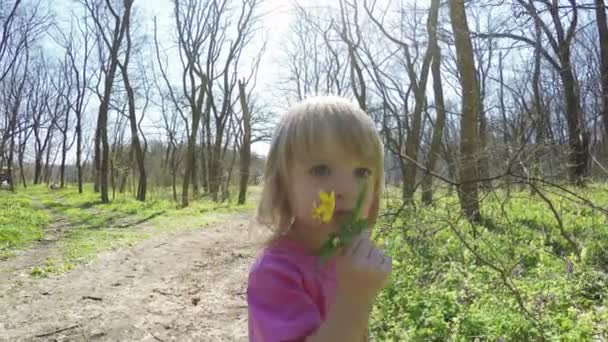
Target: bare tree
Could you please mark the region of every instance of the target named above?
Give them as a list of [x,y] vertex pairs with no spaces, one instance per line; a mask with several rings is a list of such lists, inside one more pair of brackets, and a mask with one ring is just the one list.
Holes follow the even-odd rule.
[[[248,78],[238,81],[239,98],[241,109],[241,116],[236,118],[238,129],[235,135],[235,145],[239,151],[239,171],[240,169],[238,204],[245,204],[248,185],[251,178],[250,170],[251,162],[251,145],[261,141],[269,141],[271,137],[270,126],[271,120],[261,106],[256,106],[253,100],[253,91],[256,85],[257,78],[257,74],[262,56],[265,50],[265,43],[255,61],[251,73]],[[246,91],[249,87],[249,92]]]
[[[49,17],[40,7],[40,2],[25,3],[21,0],[11,1],[0,0],[0,85],[10,76],[16,83],[4,84],[5,90],[10,90],[5,94],[13,99],[5,99],[16,105],[22,103],[20,98],[23,93],[23,86],[14,73],[15,68],[24,67],[24,53],[26,55],[48,25]],[[6,114],[7,121],[1,136],[0,147],[0,170],[3,164],[8,161],[8,168],[11,175],[13,171],[13,164],[15,140],[21,132],[17,120],[18,108],[11,108],[7,107]],[[15,183],[11,181],[11,187]],[[16,95],[19,95],[17,100]]]
[[[0,82],[3,81],[10,71],[13,65],[16,63],[19,56],[18,49],[25,45],[23,40],[19,40],[15,43],[14,41],[15,37],[18,33],[18,28],[14,27],[16,19],[18,21],[18,10],[22,0],[16,0],[11,7],[8,1],[2,0],[0,3],[0,10],[2,22],[2,34],[0,37],[0,65],[3,69],[0,69]],[[16,44],[17,48],[15,52],[12,52],[12,44]],[[9,9],[8,13],[4,13],[8,7]]]
[[48,26],[50,17],[41,8],[40,1],[32,3],[25,3],[21,0],[16,0],[11,4],[12,1],[0,0],[0,82],[5,79],[17,62],[24,50],[32,46],[34,41],[36,41]]
[[[52,82],[53,89],[61,102],[60,108],[58,108],[57,119],[55,123],[57,128],[61,134],[61,145],[60,149],[61,153],[60,176],[60,186],[62,189],[65,185],[65,174],[67,154],[72,147],[75,141],[76,135],[69,142],[68,138],[70,130],[71,118],[71,106],[70,102],[73,91],[73,79],[71,74],[69,57],[66,55],[59,65],[59,69]],[[50,177],[51,170],[50,171],[47,166],[47,177]]]
[[54,66],[50,64],[41,53],[37,58],[33,72],[29,77],[30,89],[29,97],[27,103],[27,111],[32,113],[32,127],[35,140],[34,149],[35,158],[34,169],[34,184],[39,184],[44,181],[43,176],[45,153],[49,154],[53,134],[57,118],[57,114],[61,105],[60,96],[54,95],[51,85],[53,76]]
[[[258,0],[243,0],[238,11],[235,31],[231,41],[226,40],[230,33],[226,32],[226,28],[222,28],[221,22],[230,19],[223,17],[221,12],[217,12],[216,22],[218,22],[217,30],[213,30],[210,39],[211,50],[219,56],[222,52],[226,54],[222,64],[217,65],[218,59],[210,57],[207,61],[207,74],[209,78],[207,84],[207,107],[204,124],[207,137],[208,159],[207,169],[209,192],[213,201],[218,201],[218,195],[223,174],[222,161],[225,155],[222,151],[225,141],[230,140],[226,130],[234,108],[233,101],[238,101],[238,90],[236,91],[239,69],[239,63],[244,50],[251,41],[256,30],[259,17],[256,13]],[[214,131],[211,130],[211,119],[213,119]],[[227,45],[227,52],[223,49]],[[219,79],[221,83],[215,83]]]
[[347,17],[334,18],[329,7],[308,8],[296,2],[294,6],[295,24],[290,27],[285,49],[285,56],[287,60],[284,66],[284,73],[280,82],[280,93],[286,97],[288,103],[294,100],[300,101],[309,96],[329,94],[348,96],[352,91],[353,70],[349,61],[349,55],[357,52],[348,50],[349,43],[352,47],[352,37],[349,33],[349,27],[343,23]]
[[[409,123],[405,143],[405,154],[406,158],[404,162],[403,197],[406,201],[412,203],[414,194],[416,187],[417,162],[422,126],[422,114],[425,109],[427,104],[426,97],[426,86],[428,78],[431,61],[431,49],[427,47],[422,59],[422,64],[419,75],[416,71],[415,61],[411,54],[410,44],[404,40],[394,36],[389,30],[383,20],[377,19],[373,13],[375,1],[369,4],[364,0],[364,7],[368,15],[386,37],[398,46],[404,57],[404,64],[414,96],[415,103],[413,111],[411,115],[411,123]],[[431,26],[435,27],[437,24],[437,15],[429,15],[427,22],[427,28]],[[403,122],[408,122],[407,117]]]
[[[167,62],[161,60],[160,50],[157,38],[157,21],[154,17],[154,34],[156,56],[156,60],[160,69],[161,75],[157,75],[157,68],[151,68],[153,75],[151,80],[158,95],[161,103],[157,103],[162,115],[162,119],[161,128],[164,132],[166,148],[164,155],[162,166],[163,171],[169,169],[173,199],[178,203],[177,184],[178,170],[182,160],[182,155],[180,151],[183,144],[183,138],[179,129],[179,121],[184,118],[184,113],[182,109],[183,104],[179,102],[173,89],[170,85],[169,81],[165,72]],[[166,88],[160,83],[165,82]]]
[[595,0],[595,5],[596,19],[599,37],[600,63],[601,70],[600,70],[602,98],[602,104],[601,113],[605,128],[604,133],[604,140],[608,142],[608,28],[606,16],[606,8],[604,0]]
[[[0,108],[4,113],[3,117],[6,121],[0,143],[0,170],[3,169],[5,159],[11,181],[9,185],[14,191],[14,183],[13,168],[15,141],[18,135],[20,138],[22,134],[22,127],[19,123],[19,115],[21,111],[21,105],[25,97],[25,85],[28,74],[29,60],[29,49],[26,47],[24,56],[15,62],[16,68],[13,68],[8,76],[8,82],[0,82],[2,88],[4,108]],[[6,147],[9,143],[8,152]],[[19,167],[22,168],[22,162]]]
[[[362,38],[359,24],[353,26],[349,14],[352,10],[353,14],[352,22],[358,23],[358,4],[356,0],[351,3],[344,0],[340,0],[340,14],[342,22],[342,27],[338,33],[341,39],[347,46],[348,55],[348,60],[350,68],[350,81],[352,92],[361,109],[366,112],[368,111],[367,102],[367,88],[364,76],[364,70],[361,65],[362,61],[357,51],[361,43]],[[354,33],[352,27],[356,28]]]
[[[98,38],[98,48],[102,54],[101,50],[106,49],[109,56],[107,61],[102,62],[103,80],[103,89],[100,95],[100,103],[97,120],[95,158],[96,164],[99,168],[99,181],[101,193],[101,200],[104,204],[109,202],[108,191],[109,153],[109,149],[107,129],[108,123],[108,113],[118,62],[119,54],[131,14],[133,0],[123,0],[121,13],[117,12],[110,0],[84,0],[83,4],[87,9],[97,29],[96,34]],[[110,30],[107,29],[113,25]]]
[[[441,53],[438,42],[437,32],[439,9],[440,4],[438,0],[432,0],[429,12],[429,16],[434,18],[429,20],[427,24],[427,28],[429,39],[429,49],[431,56],[431,71],[433,79],[433,85],[436,119],[433,129],[433,133],[431,145],[427,161],[427,169],[433,172],[438,159],[443,138],[446,115],[441,75]],[[422,199],[423,203],[428,204],[432,203],[432,177],[429,172],[426,172],[422,182]]]
[[[173,104],[186,125],[187,145],[186,164],[182,187],[182,206],[189,206],[189,189],[191,180],[193,179],[195,196],[198,195],[198,184],[196,178],[196,143],[199,126],[201,119],[207,86],[208,78],[204,64],[200,57],[204,55],[204,48],[209,38],[211,27],[219,25],[213,21],[212,11],[218,11],[217,4],[209,2],[201,2],[189,0],[184,2],[175,0],[174,7],[178,46],[182,70],[181,74],[182,88],[179,94],[169,80],[166,69],[166,62],[161,61],[160,49],[157,37],[157,28],[155,20],[155,42],[158,64]],[[191,114],[191,120],[187,117],[181,103],[182,96],[187,101]],[[207,55],[213,55],[210,48]],[[171,137],[171,141],[174,141],[175,137]]]
[[55,42],[64,49],[68,64],[65,77],[72,85],[72,91],[66,94],[66,100],[75,117],[74,134],[76,142],[76,165],[78,189],[79,194],[83,192],[83,163],[82,159],[83,149],[83,130],[82,126],[84,111],[88,102],[89,94],[88,90],[94,73],[88,71],[90,64],[89,59],[93,50],[90,47],[92,35],[87,22],[89,19],[89,13],[87,9],[83,7],[82,20],[79,13],[72,12],[72,19],[70,22],[69,31],[62,29],[57,29],[53,37]]
[[461,142],[461,156],[459,193],[462,209],[471,223],[481,222],[481,216],[478,198],[478,171],[476,158],[478,142],[478,128],[480,92],[476,74],[475,64],[473,58],[473,52],[464,4],[464,0],[454,0],[449,2],[450,17],[452,26],[462,89],[462,97]]
[[125,56],[123,61],[117,61],[118,65],[120,69],[127,95],[128,111],[128,117],[130,126],[131,140],[131,148],[134,153],[138,168],[138,184],[136,198],[140,201],[145,201],[147,188],[147,176],[145,166],[145,156],[146,150],[142,146],[139,136],[139,122],[142,121],[137,119],[135,94],[129,75],[128,67],[130,60],[132,49],[132,45],[130,16],[125,16],[123,24],[126,28],[126,39]]
[[[550,1],[544,1],[540,4],[530,0],[517,0],[518,4],[529,17],[533,20],[535,24],[539,25],[555,56],[551,55],[548,50],[539,47],[536,39],[532,39],[523,35],[508,32],[481,34],[480,37],[499,37],[511,39],[527,44],[531,47],[539,49],[541,54],[545,59],[558,73],[561,81],[563,97],[565,104],[565,114],[567,123],[569,151],[568,177],[571,182],[582,185],[587,174],[587,147],[583,138],[586,134],[583,124],[580,101],[577,91],[577,86],[571,59],[571,50],[578,23],[578,10],[576,0],[568,0],[569,6],[561,6],[556,0]],[[565,15],[570,18],[568,27],[564,27],[564,11],[569,12]],[[548,24],[544,18],[542,12],[548,12],[552,21]]]

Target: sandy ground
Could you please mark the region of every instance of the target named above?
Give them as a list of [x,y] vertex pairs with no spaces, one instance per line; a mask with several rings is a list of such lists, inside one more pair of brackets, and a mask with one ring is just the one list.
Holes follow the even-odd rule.
[[[247,272],[257,250],[248,238],[249,215],[233,214],[222,217],[222,223],[169,235],[158,236],[144,241],[132,247],[102,253],[91,263],[79,266],[67,274],[45,278],[34,278],[29,275],[30,267],[49,255],[48,242],[43,241],[9,261],[0,261],[0,341],[247,341],[247,323],[245,293]],[[63,223],[59,221],[49,227],[56,232]]]

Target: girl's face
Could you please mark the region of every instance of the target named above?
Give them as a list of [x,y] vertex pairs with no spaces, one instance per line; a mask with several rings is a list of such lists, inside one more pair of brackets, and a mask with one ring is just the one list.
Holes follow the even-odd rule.
[[[289,235],[303,242],[309,249],[317,250],[327,238],[330,233],[337,230],[341,221],[349,217],[354,209],[359,190],[359,185],[362,180],[368,179],[368,191],[362,207],[361,217],[368,217],[373,197],[372,187],[373,167],[361,158],[349,155],[336,144],[327,144],[323,150],[316,153],[309,159],[304,160],[301,158],[293,163],[290,173],[288,188],[290,206],[295,220]],[[312,218],[312,211],[314,204],[319,205],[319,191],[330,192],[335,191],[335,207],[333,219],[326,224]]]

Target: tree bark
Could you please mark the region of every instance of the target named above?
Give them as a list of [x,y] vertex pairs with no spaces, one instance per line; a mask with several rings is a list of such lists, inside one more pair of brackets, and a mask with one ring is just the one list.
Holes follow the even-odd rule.
[[99,194],[100,190],[101,168],[101,137],[100,133],[99,124],[98,124],[95,132],[94,161],[94,192]]
[[65,171],[67,154],[68,146],[67,140],[67,136],[69,125],[69,109],[67,109],[65,114],[65,118],[64,125],[62,132],[61,160],[60,171],[60,187],[64,189],[65,183]]
[[[200,123],[202,114],[200,110],[201,106],[191,106],[192,110],[192,119],[190,133],[188,140],[186,160],[186,166],[182,189],[182,206],[186,208],[189,204],[189,187],[191,179],[197,176],[195,173],[196,167],[196,159],[195,159],[197,135],[199,123]],[[203,102],[207,81],[206,76],[202,80],[202,85],[200,86],[199,103]]]
[[570,58],[570,51],[569,46],[562,46],[560,49],[560,59],[562,66],[560,73],[564,88],[563,87],[566,105],[568,132],[568,136],[569,146],[571,151],[569,161],[569,178],[571,182],[580,186],[584,184],[584,179],[587,173],[586,152],[583,142],[583,137],[584,133],[581,121],[582,121],[579,99],[576,89],[576,81],[573,74]]
[[477,160],[478,130],[480,91],[473,58],[473,52],[464,4],[464,0],[454,0],[449,2],[449,8],[451,23],[454,35],[458,66],[462,88],[461,148],[461,155],[459,195],[462,209],[466,215],[468,220],[473,224],[481,222],[481,216],[478,198],[478,186],[477,182],[478,176]]
[[49,141],[47,146],[45,160],[44,164],[42,180],[41,184],[43,182],[48,184],[50,180],[51,176],[51,165],[50,161],[51,151],[53,147],[53,135],[54,134],[50,133]]
[[127,41],[126,54],[124,63],[117,63],[121,70],[125,88],[127,93],[128,111],[128,117],[130,125],[131,135],[131,148],[134,152],[139,174],[137,191],[136,196],[137,200],[144,202],[146,198],[147,186],[147,178],[145,166],[145,152],[141,144],[139,137],[137,117],[135,107],[135,96],[134,91],[131,85],[128,73],[128,65],[132,46],[130,30],[130,18],[126,15],[123,21],[123,25],[126,26],[126,37]]
[[101,147],[96,140],[96,163],[100,170],[100,177],[99,184],[101,195],[101,203],[109,203],[108,190],[109,155],[108,132],[107,134],[108,119],[108,115],[110,100],[118,63],[118,55],[127,27],[125,24],[130,16],[133,0],[123,0],[124,12],[121,19],[119,15],[115,12],[108,0],[106,0],[106,4],[114,18],[114,26],[111,38],[111,41],[106,37],[104,32],[105,28],[100,21],[98,14],[93,8],[89,6],[90,13],[94,20],[109,51],[110,56],[110,60],[107,72],[104,79],[104,88],[98,112],[97,125],[97,132]]
[[608,145],[608,27],[604,0],[596,0],[595,2],[596,20],[598,28],[599,37],[600,63],[601,70],[600,70],[602,93],[602,101],[601,114],[605,129],[604,136],[605,145]]
[[15,189],[14,178],[15,180],[13,169],[14,160],[15,138],[16,134],[15,130],[15,126],[13,126],[13,132],[11,133],[10,148],[9,146],[7,165],[8,173],[10,181],[9,184],[9,189],[12,191],[16,190]]
[[[427,27],[429,38],[429,48],[432,60],[431,65],[431,71],[433,79],[433,85],[435,104],[436,120],[433,130],[433,134],[427,164],[427,170],[431,172],[434,171],[441,147],[443,134],[445,123],[445,108],[441,75],[441,52],[438,45],[437,34],[437,20],[439,9],[439,0],[432,0],[431,4],[430,15],[435,17],[432,23],[430,19]],[[422,202],[427,205],[432,204],[433,194],[432,185],[433,179],[428,171],[424,176],[422,183]]]
[[249,107],[248,108],[244,83],[239,80],[239,95],[243,118],[243,137],[240,155],[240,179],[238,200],[237,204],[241,205],[245,203],[246,199],[248,180],[249,182],[249,174],[251,155],[250,151],[251,145],[251,127]]
[[25,148],[27,137],[22,137],[22,134],[20,130],[19,137],[19,146],[18,157],[18,161],[22,183],[24,188],[27,188],[27,181],[25,176],[24,165],[24,160]]

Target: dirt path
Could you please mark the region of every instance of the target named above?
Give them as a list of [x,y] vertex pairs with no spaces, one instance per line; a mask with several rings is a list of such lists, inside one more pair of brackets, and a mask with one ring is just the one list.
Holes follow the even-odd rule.
[[[12,270],[13,291],[0,293],[0,340],[17,341],[247,341],[247,326],[245,292],[247,270],[255,254],[255,247],[248,239],[249,215],[231,214],[222,219],[222,223],[200,229],[185,231],[172,235],[159,236],[142,242],[132,247],[100,254],[93,263],[80,266],[63,276],[35,279],[22,274],[19,281]],[[0,271],[0,278],[7,279],[8,271]]]
[[25,250],[18,252],[16,256],[7,260],[0,261],[0,298],[12,295],[14,291],[25,283],[32,281],[30,277],[30,271],[32,267],[42,265],[47,258],[57,257],[56,242],[62,238],[68,231],[74,228],[74,224],[70,222],[68,218],[61,214],[46,208],[42,204],[39,199],[35,198],[34,205],[40,210],[47,210],[52,218],[52,222],[44,229],[44,236],[35,242]]

